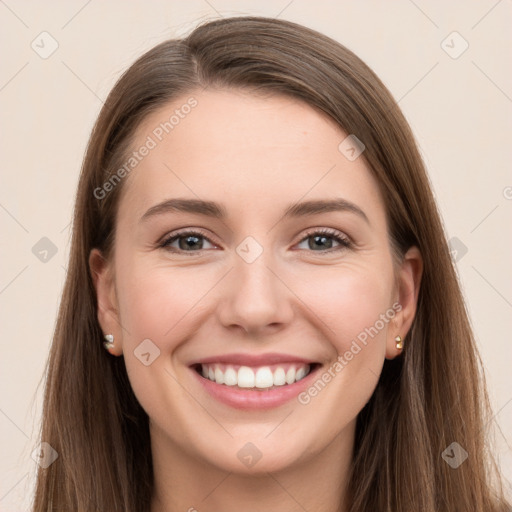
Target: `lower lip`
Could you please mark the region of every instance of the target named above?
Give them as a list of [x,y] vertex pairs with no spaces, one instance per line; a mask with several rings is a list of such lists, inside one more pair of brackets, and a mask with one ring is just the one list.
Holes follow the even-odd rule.
[[229,386],[217,383],[201,376],[198,372],[191,368],[191,370],[204,388],[210,395],[219,401],[227,405],[237,409],[268,409],[280,406],[293,399],[308,387],[314,378],[319,368],[317,367],[301,380],[292,384],[280,386],[269,390],[263,390],[241,389],[236,386]]

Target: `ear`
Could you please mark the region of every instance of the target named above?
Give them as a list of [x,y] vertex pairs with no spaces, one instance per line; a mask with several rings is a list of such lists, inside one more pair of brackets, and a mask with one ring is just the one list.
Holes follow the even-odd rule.
[[114,346],[108,350],[113,355],[118,356],[122,354],[122,330],[120,326],[113,272],[111,266],[98,249],[93,249],[89,256],[89,266],[97,297],[97,314],[99,323],[104,335],[111,334],[114,336]]
[[386,348],[386,359],[392,359],[401,353],[401,350],[397,348],[395,338],[399,336],[404,340],[410,329],[416,313],[419,292],[423,270],[423,260],[420,252],[417,247],[411,247],[404,256],[399,268],[397,278],[397,293],[398,297],[397,302],[401,305],[401,309],[397,312],[389,327]]

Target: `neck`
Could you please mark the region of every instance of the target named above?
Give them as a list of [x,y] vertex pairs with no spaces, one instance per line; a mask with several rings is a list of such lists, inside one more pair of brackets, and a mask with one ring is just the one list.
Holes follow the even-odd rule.
[[278,510],[282,512],[295,512],[307,510],[318,512],[343,512],[347,511],[346,498],[346,488],[352,457],[355,427],[355,421],[336,436],[330,444],[301,462],[276,471],[253,474],[242,474],[225,471],[193,456],[190,452],[186,452],[172,441],[159,428],[151,427],[151,436],[154,474],[154,490],[151,512],[237,512],[241,510],[252,512],[264,510]]

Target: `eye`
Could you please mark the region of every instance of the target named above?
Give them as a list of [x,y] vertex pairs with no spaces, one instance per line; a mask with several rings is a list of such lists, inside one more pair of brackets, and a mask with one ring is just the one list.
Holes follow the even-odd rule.
[[[158,246],[171,252],[182,253],[196,253],[206,249],[217,247],[207,236],[200,231],[194,231],[190,230],[175,233],[165,238]],[[311,231],[301,240],[298,245],[308,242],[306,248],[314,252],[334,252],[352,247],[352,242],[346,235],[336,230],[324,228]],[[213,247],[205,246],[205,242]]]
[[183,231],[174,234],[164,239],[159,245],[159,247],[164,248],[173,252],[198,252],[204,249],[208,249],[209,248],[204,246],[204,241],[213,246],[216,247],[204,234],[199,231]]
[[[352,242],[346,235],[336,230],[325,228],[316,230],[309,233],[299,243],[299,245],[307,241],[307,245],[306,249],[310,249],[314,252],[334,252],[352,247]],[[339,245],[333,247],[333,242]]]

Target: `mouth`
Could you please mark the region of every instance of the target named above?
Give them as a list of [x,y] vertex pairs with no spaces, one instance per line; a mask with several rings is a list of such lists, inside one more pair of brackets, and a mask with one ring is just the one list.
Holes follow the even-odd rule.
[[222,403],[238,409],[262,409],[280,406],[295,397],[311,383],[322,364],[312,361],[273,354],[265,356],[249,356],[236,355],[205,359],[189,366],[207,393]]
[[318,362],[309,364],[299,363],[277,364],[254,367],[242,365],[224,364],[219,363],[209,364],[195,364],[191,367],[203,378],[220,385],[236,388],[242,390],[263,391],[267,391],[285,386],[289,386],[302,380],[319,366]]

